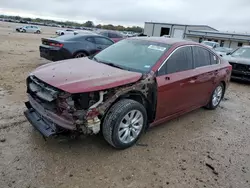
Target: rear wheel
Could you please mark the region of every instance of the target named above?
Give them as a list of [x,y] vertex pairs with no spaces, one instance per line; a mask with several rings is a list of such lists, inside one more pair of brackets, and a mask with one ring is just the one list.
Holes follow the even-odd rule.
[[24,29],[21,31],[24,33],[26,33],[26,30]]
[[20,30],[18,29],[15,30],[18,32],[20,32]]
[[36,33],[39,34],[41,33],[40,30],[37,30]]
[[64,35],[63,31],[61,34],[62,35]]
[[206,107],[208,109],[212,110],[217,108],[221,101],[223,97],[225,90],[225,88],[223,84],[221,82],[215,89],[213,92],[209,102]]
[[147,115],[146,110],[143,105],[136,101],[128,99],[123,99],[114,104],[108,112],[105,118],[102,127],[102,132],[105,139],[109,144],[116,148],[121,149],[125,149],[135,144],[143,132],[146,126],[147,122]]
[[75,54],[74,58],[79,58],[86,57],[88,55],[84,52],[79,52]]

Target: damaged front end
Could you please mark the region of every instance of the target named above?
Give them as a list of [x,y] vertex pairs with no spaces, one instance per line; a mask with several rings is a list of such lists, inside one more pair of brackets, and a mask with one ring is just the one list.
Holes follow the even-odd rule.
[[47,137],[65,132],[66,131],[88,134],[96,134],[100,132],[102,119],[108,110],[119,97],[129,92],[136,91],[140,91],[145,98],[146,99],[151,97],[152,90],[151,87],[155,83],[152,75],[148,75],[137,82],[132,84],[109,89],[105,91],[98,91],[75,94],[71,94],[55,88],[40,80],[33,75],[32,75],[27,78],[27,92],[29,101],[25,103],[28,109],[24,113],[27,118],[30,122],[43,136]]
[[78,94],[70,94],[53,87],[43,82],[34,76],[27,77],[27,86],[28,100],[25,104],[28,109],[24,113],[27,118],[34,127],[43,135],[47,137],[67,131],[74,131],[86,134],[97,134],[100,130],[100,121],[98,117],[99,114],[95,111],[95,107],[102,103],[104,98],[105,92],[94,92]]

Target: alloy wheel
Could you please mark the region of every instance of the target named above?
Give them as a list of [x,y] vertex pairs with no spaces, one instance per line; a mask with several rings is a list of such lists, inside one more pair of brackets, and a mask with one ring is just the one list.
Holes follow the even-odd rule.
[[219,85],[215,90],[213,94],[212,101],[213,106],[217,106],[221,100],[223,95],[223,89],[221,85]]
[[122,143],[127,144],[134,141],[138,136],[142,130],[143,126],[144,120],[142,113],[138,110],[132,110],[126,114],[122,119],[119,125],[118,131],[118,135],[119,139]]

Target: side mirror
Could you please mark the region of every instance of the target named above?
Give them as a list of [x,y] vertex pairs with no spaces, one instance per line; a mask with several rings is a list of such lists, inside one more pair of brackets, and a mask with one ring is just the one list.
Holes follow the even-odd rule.
[[227,52],[226,55],[230,55],[231,53],[232,52]]

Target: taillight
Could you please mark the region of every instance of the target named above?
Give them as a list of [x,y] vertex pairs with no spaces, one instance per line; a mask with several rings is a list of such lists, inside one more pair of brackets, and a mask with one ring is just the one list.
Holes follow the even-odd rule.
[[60,48],[63,47],[63,44],[59,43],[49,43],[49,46],[60,47]]

